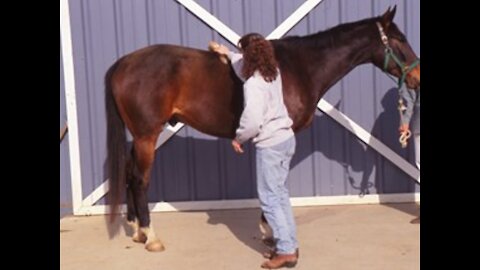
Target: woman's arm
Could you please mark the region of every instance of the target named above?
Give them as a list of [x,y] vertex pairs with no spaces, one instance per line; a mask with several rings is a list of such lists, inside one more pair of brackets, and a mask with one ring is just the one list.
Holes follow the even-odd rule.
[[[246,79],[242,77],[241,72],[243,64],[243,55],[240,53],[236,53],[231,51],[225,46],[214,41],[209,42],[209,50],[213,52],[217,53],[223,57],[228,57],[235,72],[238,78],[240,78],[243,82]],[[224,63],[226,63],[222,58],[221,58]]]

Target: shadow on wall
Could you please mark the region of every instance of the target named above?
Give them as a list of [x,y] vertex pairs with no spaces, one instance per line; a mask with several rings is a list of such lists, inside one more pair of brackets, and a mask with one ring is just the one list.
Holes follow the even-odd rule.
[[[411,164],[415,166],[414,153],[413,138],[410,138],[406,149],[402,148],[398,140],[400,135],[398,131],[400,116],[397,108],[398,104],[398,88],[391,88],[384,96],[381,101],[381,103],[383,110],[377,118],[371,131],[372,135],[381,141],[392,150],[407,160]],[[382,158],[377,166],[381,170],[376,173],[375,180],[375,186],[378,194],[398,193],[399,191],[404,192],[414,192],[415,188],[416,182],[405,173],[403,171],[399,171],[398,167],[385,158]],[[410,181],[402,181],[405,177],[406,175]]]

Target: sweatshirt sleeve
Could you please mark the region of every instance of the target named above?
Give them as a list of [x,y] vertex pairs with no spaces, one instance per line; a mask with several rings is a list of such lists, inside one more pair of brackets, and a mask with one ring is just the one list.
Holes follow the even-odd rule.
[[416,94],[415,90],[404,89],[404,90],[400,92],[402,97],[405,102],[406,109],[403,113],[403,117],[401,119],[401,124],[409,124],[413,114],[415,99],[416,101]]
[[241,74],[241,72],[243,64],[243,55],[239,53],[234,53],[236,52],[229,51],[228,55],[227,55],[231,62],[232,67],[235,72],[235,73],[239,79],[240,78],[242,81],[246,81],[245,80]]
[[261,126],[263,122],[264,96],[261,89],[255,86],[253,80],[250,79],[245,82],[244,87],[244,95],[245,105],[244,110],[241,116],[239,126],[236,131],[236,140],[242,144],[248,140],[257,136],[261,129]]

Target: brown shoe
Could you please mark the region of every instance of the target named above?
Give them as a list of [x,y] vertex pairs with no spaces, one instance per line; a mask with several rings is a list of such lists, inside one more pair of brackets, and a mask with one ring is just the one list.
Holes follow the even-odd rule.
[[[264,253],[263,252],[263,257],[267,259],[273,259],[276,255],[277,257],[276,249],[275,249],[268,251]],[[295,252],[295,254],[298,260],[299,256],[299,249],[297,248]]]
[[294,267],[297,263],[297,257],[295,253],[291,254],[278,254],[272,259],[263,263],[261,266],[262,268],[271,269],[276,269],[284,267],[290,268]]

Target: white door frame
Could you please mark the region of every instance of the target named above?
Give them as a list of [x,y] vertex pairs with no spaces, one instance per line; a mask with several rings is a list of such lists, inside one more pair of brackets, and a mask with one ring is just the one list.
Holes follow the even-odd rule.
[[[105,205],[93,205],[108,192],[108,179],[84,199],[82,195],[81,169],[78,130],[77,108],[76,104],[74,71],[70,19],[68,0],[60,0],[60,20],[61,36],[67,108],[67,117],[69,124],[69,145],[73,208],[74,215],[104,214],[109,213],[109,208]],[[419,170],[393,151],[363,128],[322,98],[316,107],[331,117],[410,176],[420,184],[420,177]],[[323,196],[291,198],[292,206],[348,204],[362,204],[386,202],[412,202],[412,194],[374,194],[361,197],[349,195],[343,196]],[[152,212],[165,211],[202,210],[259,207],[257,199],[246,199],[244,200],[206,201],[196,202],[182,202],[168,203],[164,202],[150,203],[149,207]],[[175,0],[236,46],[240,36],[193,0]],[[307,0],[266,37],[269,39],[279,39],[294,26],[323,0]],[[184,126],[181,122],[173,127],[168,124],[157,141],[156,148],[163,144]],[[419,193],[414,193],[413,201],[419,201],[420,197]],[[125,212],[126,206],[122,205],[120,212]]]

